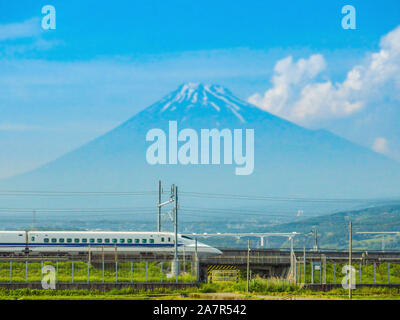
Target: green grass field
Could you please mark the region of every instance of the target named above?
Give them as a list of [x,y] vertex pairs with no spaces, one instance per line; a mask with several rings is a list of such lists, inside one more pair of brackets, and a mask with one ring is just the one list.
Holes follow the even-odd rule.
[[[246,294],[246,282],[242,280],[237,283],[230,282],[214,284],[201,284],[197,287],[180,290],[176,290],[165,288],[160,288],[149,291],[145,290],[138,290],[133,288],[119,289],[114,289],[109,291],[91,290],[54,290],[32,289],[0,289],[0,300],[133,300],[192,299],[222,299],[232,297],[232,294],[237,294],[236,299],[264,299],[268,300],[273,299],[301,298],[312,299],[336,299],[347,300],[347,290],[341,289],[335,289],[328,292],[316,292],[302,288],[302,287],[285,282],[283,286],[281,279],[258,279],[253,281],[250,286],[250,292]],[[400,289],[382,288],[364,288],[366,287],[353,290],[353,299],[358,300],[400,300]]]

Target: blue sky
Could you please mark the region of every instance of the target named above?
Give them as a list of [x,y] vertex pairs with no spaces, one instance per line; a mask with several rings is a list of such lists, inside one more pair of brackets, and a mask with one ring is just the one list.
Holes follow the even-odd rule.
[[[389,71],[399,68],[398,44],[400,39],[394,31],[400,23],[400,5],[398,1],[203,1],[199,2],[187,1],[0,1],[0,178],[29,170],[55,158],[116,126],[184,82],[195,81],[222,84],[244,100],[251,100],[262,108],[310,128],[326,128],[357,143],[363,144],[400,161],[400,133],[396,126],[400,119],[398,87],[398,77]],[[41,30],[41,8],[49,3],[56,8],[57,30]],[[357,30],[344,30],[341,26],[341,9],[346,3],[356,7]],[[349,72],[359,70],[361,79],[349,78]],[[320,98],[330,96],[327,107],[321,105]],[[383,61],[384,66],[378,73],[373,66]],[[302,65],[316,72],[309,74],[302,69]],[[376,95],[371,95],[371,87],[380,89]],[[315,105],[314,109],[308,107],[307,103]],[[389,59],[384,55],[389,51]]]

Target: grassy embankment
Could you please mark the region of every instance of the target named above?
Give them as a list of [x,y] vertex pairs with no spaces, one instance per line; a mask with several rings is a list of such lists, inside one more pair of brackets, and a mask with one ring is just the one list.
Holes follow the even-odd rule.
[[[12,290],[4,289],[0,289],[0,299],[5,299],[20,300],[29,299],[72,300],[115,300],[138,299],[142,300],[155,299],[233,299],[269,299],[308,298],[313,299],[317,298],[330,299],[347,299],[347,290],[341,289],[335,289],[328,292],[316,292],[302,288],[301,285],[290,284],[286,281],[284,282],[280,279],[253,279],[250,284],[250,292],[246,294],[246,283],[243,279],[236,283],[231,282],[208,284],[201,284],[197,287],[180,290],[174,290],[166,288],[160,288],[149,291],[145,290],[136,290],[132,288],[122,289],[114,289],[109,291],[91,290],[50,290],[28,289],[18,289]],[[386,288],[359,288],[353,291],[353,299],[400,299],[400,289]]]
[[[325,293],[308,290],[299,285],[278,279],[263,279],[256,277],[250,281],[250,292],[246,294],[246,285],[245,276],[242,272],[239,282],[224,282],[208,284],[201,284],[196,288],[188,288],[184,290],[175,290],[164,288],[155,289],[150,291],[136,290],[132,288],[116,290],[112,290],[105,292],[98,290],[53,290],[19,289],[14,290],[0,289],[0,299],[75,299],[79,300],[90,299],[180,299],[213,298],[213,293],[236,293],[238,298],[254,299],[292,297],[300,297],[342,299],[347,299],[347,291],[343,289],[335,289]],[[389,288],[357,288],[354,292],[354,299],[400,299],[400,289]],[[149,263],[146,279],[145,262],[133,264],[133,282],[159,282],[161,278],[161,267],[159,263]],[[72,262],[59,262],[58,266],[59,274],[59,282],[72,282]],[[12,263],[12,280],[16,282],[26,282],[25,262]],[[74,262],[74,282],[87,282],[87,264],[83,262]],[[130,262],[118,263],[118,282],[131,282]],[[39,282],[41,278],[41,262],[28,264],[28,282]],[[387,283],[387,264],[376,265],[376,283]],[[362,265],[362,283],[373,283],[373,265]],[[102,282],[102,270],[100,266],[90,265],[90,282]],[[10,282],[10,272],[9,263],[0,262],[0,282]],[[106,265],[104,278],[105,282],[116,282],[115,264]],[[391,264],[390,271],[390,283],[400,283],[400,265]],[[186,272],[179,277],[179,282],[190,282],[190,264],[186,264]],[[333,264],[327,264],[327,283],[334,283]],[[166,262],[163,266],[163,281],[175,281],[175,278],[166,278],[171,266]],[[336,282],[340,283],[343,276],[341,272],[343,264],[336,264]],[[311,283],[311,265],[307,269],[307,282]],[[315,272],[314,282],[319,284],[319,272]],[[356,273],[356,283],[360,283],[359,273]],[[55,267],[55,263],[46,262],[45,264],[51,264]],[[220,295],[214,298],[225,298]],[[192,280],[195,281],[194,272]],[[359,266],[355,265],[357,271]]]

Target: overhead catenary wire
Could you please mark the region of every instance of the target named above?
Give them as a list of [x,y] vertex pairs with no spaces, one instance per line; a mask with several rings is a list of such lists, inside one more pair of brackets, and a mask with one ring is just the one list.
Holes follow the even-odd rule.
[[211,193],[195,192],[187,192],[183,191],[182,194],[186,196],[192,197],[196,197],[226,199],[249,200],[262,200],[275,201],[308,202],[365,202],[369,203],[382,202],[390,202],[394,201],[396,202],[400,202],[400,198],[378,198],[374,199],[362,198],[319,198],[297,197],[284,197],[274,196],[252,195],[226,194]]
[[18,196],[22,197],[24,196],[47,197],[51,197],[82,196],[142,196],[155,195],[157,191],[125,191],[127,192],[121,191],[117,192],[111,191],[29,191],[7,190],[0,190],[0,196]]
[[[384,198],[326,198],[304,197],[286,197],[263,195],[226,194],[188,191],[181,191],[182,195],[186,197],[208,198],[221,199],[246,200],[256,200],[287,202],[325,202],[329,203],[334,202],[358,202],[365,203],[388,202],[400,202],[400,197]],[[154,190],[142,191],[59,191],[37,190],[0,190],[0,196],[81,196],[147,196],[151,195],[157,196],[159,192]]]

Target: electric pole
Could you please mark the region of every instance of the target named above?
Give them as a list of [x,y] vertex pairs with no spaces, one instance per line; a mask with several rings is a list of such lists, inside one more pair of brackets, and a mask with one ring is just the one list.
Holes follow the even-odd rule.
[[172,264],[171,271],[176,273],[176,282],[178,282],[179,269],[178,250],[178,187],[173,184],[171,187],[171,194],[169,200],[161,203],[161,195],[162,191],[161,186],[161,181],[159,181],[159,192],[158,213],[158,231],[161,232],[161,207],[174,203],[173,213],[173,217],[170,218],[173,220],[174,228],[174,259]]
[[178,282],[179,270],[178,251],[178,188],[177,186],[173,186],[174,188],[174,206],[175,204],[174,213],[174,223],[175,243],[175,247],[174,258],[176,270],[176,282]]
[[349,270],[349,299],[352,299],[352,223],[350,220],[349,225]]
[[247,280],[246,291],[248,294],[249,290],[249,273],[250,257],[250,239],[248,239],[248,244],[247,261]]
[[318,231],[315,227],[313,230],[314,236],[314,240],[313,251],[318,251]]
[[289,237],[290,245],[290,277],[294,278],[295,277],[295,273],[294,256],[293,239],[293,237]]
[[159,180],[159,190],[158,207],[158,219],[157,228],[158,232],[161,232],[161,199],[162,189],[161,180]]
[[303,269],[304,275],[304,279],[303,283],[306,283],[306,250],[304,245],[303,256],[304,271]]

